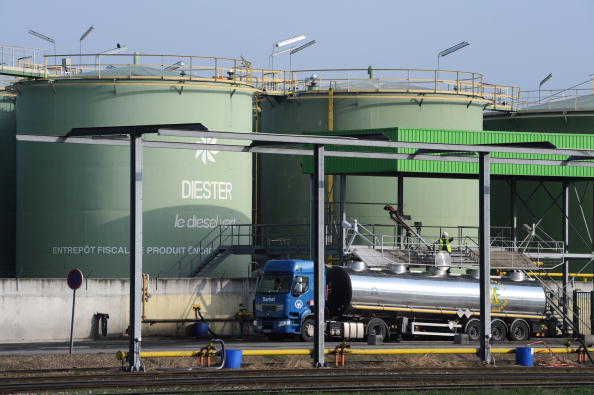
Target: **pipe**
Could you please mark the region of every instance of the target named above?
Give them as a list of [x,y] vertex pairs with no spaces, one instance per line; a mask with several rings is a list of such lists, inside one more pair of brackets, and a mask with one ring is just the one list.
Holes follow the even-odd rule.
[[[531,272],[526,273],[529,275],[541,276],[562,277],[564,273],[549,273]],[[569,277],[588,278],[593,278],[594,274],[590,273],[569,273]]]
[[[344,354],[361,355],[388,355],[411,354],[476,354],[480,351],[478,347],[467,347],[463,348],[426,348],[412,349],[408,348],[388,349],[349,349],[343,352]],[[263,356],[298,355],[312,355],[313,349],[278,349],[276,350],[243,350],[243,356]],[[174,357],[192,357],[199,356],[199,351],[156,351],[154,352],[141,352],[141,358]],[[549,352],[557,354],[574,353],[579,349],[572,347],[555,348],[537,347],[533,347],[534,353]],[[516,347],[498,347],[492,348],[490,352],[500,354],[515,353]],[[116,359],[121,360],[126,360],[127,353],[119,350],[116,354]],[[325,355],[337,353],[336,349],[324,349]]]

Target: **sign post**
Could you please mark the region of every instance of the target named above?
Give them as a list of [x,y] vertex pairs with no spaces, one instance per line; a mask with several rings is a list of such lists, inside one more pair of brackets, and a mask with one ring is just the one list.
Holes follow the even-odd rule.
[[76,290],[82,285],[83,279],[83,273],[78,269],[72,269],[67,276],[67,281],[68,287],[73,290],[72,309],[71,322],[70,335],[70,339],[69,354],[72,354],[73,350],[73,334],[74,322],[75,304]]

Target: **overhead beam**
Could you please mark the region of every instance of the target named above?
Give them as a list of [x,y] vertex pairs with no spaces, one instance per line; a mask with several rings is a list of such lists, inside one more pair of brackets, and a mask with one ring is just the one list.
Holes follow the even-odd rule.
[[503,153],[530,154],[556,155],[579,156],[594,159],[594,150],[558,149],[486,145],[443,144],[431,143],[385,141],[364,140],[344,137],[328,137],[313,135],[300,135],[257,133],[221,132],[217,131],[200,131],[194,132],[190,131],[172,130],[162,129],[158,133],[165,136],[188,137],[199,137],[235,140],[265,141],[308,144],[365,147],[398,148],[437,150],[456,152]]
[[[171,149],[210,150],[233,152],[260,153],[310,156],[314,154],[312,149],[304,149],[273,147],[255,147],[240,145],[210,144],[155,141],[144,141],[143,145],[147,148],[167,148]],[[325,156],[333,157],[377,159],[402,160],[422,160],[446,162],[456,162],[479,163],[479,157],[453,156],[421,155],[389,153],[336,151],[326,151]],[[17,141],[87,144],[122,146],[129,146],[129,140],[121,139],[70,137],[45,136],[37,135],[20,135],[16,135]],[[490,163],[501,164],[526,165],[540,165],[594,168],[594,162],[569,161],[563,160],[532,159],[496,158],[490,158]]]

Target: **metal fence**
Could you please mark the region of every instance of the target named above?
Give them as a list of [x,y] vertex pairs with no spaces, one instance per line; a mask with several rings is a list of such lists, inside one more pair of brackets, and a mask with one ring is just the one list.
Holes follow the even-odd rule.
[[594,305],[593,301],[594,297],[594,292],[588,291],[583,291],[573,290],[572,311],[573,321],[579,331],[579,334],[593,334],[592,330],[594,327],[594,311],[593,313]]

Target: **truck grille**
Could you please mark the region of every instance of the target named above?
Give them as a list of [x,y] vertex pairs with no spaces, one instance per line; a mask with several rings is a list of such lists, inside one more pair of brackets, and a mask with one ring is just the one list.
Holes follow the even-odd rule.
[[264,305],[262,306],[262,310],[265,312],[273,312],[277,311],[277,305],[275,304],[267,304],[269,305]]

